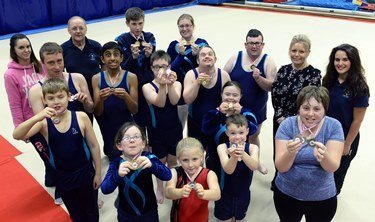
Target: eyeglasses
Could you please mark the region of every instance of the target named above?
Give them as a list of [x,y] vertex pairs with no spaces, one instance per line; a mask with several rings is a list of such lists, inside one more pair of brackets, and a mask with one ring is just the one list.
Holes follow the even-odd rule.
[[159,71],[161,69],[165,69],[166,70],[169,66],[168,65],[164,65],[160,66],[158,65],[153,66],[151,67],[157,71]]
[[133,139],[135,141],[137,141],[141,139],[143,137],[139,135],[136,135],[131,137],[129,136],[124,136],[122,139],[122,141],[128,142],[132,140]]
[[178,28],[181,29],[185,28],[189,28],[193,25],[189,25],[188,24],[184,25],[178,25]]
[[254,46],[258,47],[264,44],[262,43],[264,42],[246,42],[245,44],[249,46]]

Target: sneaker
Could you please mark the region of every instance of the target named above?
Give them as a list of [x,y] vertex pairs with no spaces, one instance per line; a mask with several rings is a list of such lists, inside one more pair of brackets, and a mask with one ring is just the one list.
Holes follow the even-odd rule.
[[61,197],[60,197],[56,199],[55,198],[54,202],[56,205],[60,205],[64,204],[64,203]]

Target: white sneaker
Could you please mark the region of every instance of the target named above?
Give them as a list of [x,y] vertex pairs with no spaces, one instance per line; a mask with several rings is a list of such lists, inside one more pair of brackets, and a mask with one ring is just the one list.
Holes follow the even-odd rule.
[[64,203],[61,197],[56,199],[55,198],[54,202],[56,205],[60,205],[64,204]]

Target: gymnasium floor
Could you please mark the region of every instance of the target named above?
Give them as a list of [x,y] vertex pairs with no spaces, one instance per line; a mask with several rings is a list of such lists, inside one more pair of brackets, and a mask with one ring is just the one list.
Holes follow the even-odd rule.
[[[263,32],[265,44],[264,51],[272,56],[279,67],[290,62],[288,55],[288,49],[290,41],[293,35],[303,33],[308,35],[312,42],[312,49],[308,60],[311,64],[324,72],[331,49],[342,43],[349,43],[356,46],[361,51],[361,57],[371,91],[374,93],[375,77],[374,51],[375,47],[375,23],[357,20],[341,19],[285,13],[223,7],[197,6],[191,6],[169,10],[152,12],[146,15],[145,30],[153,32],[157,40],[157,48],[166,50],[170,42],[179,37],[176,21],[179,15],[186,13],[193,15],[196,23],[195,36],[205,38],[215,50],[217,55],[217,66],[222,68],[231,55],[242,49],[247,31],[252,28],[257,28]],[[375,138],[371,132],[371,127],[375,122],[374,101],[371,97],[369,108],[361,128],[361,141],[359,151],[348,172],[343,190],[338,199],[338,208],[334,221],[343,222],[363,222],[372,221],[375,216],[375,192],[373,188],[375,184],[375,167],[371,164],[375,162],[375,151],[371,150],[370,144],[375,144]],[[272,120],[273,110],[269,100],[268,120],[264,122],[260,138],[261,142],[261,160],[268,168],[270,172],[265,176],[255,172],[251,187],[252,193],[251,204],[245,221],[260,222],[278,221],[272,198],[272,193],[269,188],[274,172],[272,157]],[[12,139],[13,126],[4,87],[2,75],[0,81],[0,134],[24,153],[16,158],[42,185],[44,177],[43,165],[31,144],[26,144]],[[87,36],[98,41],[103,44],[114,39],[117,35],[128,30],[122,17],[120,18],[89,24]],[[37,54],[42,43],[49,41],[54,41],[60,44],[70,38],[65,27],[61,29],[28,35]],[[116,213],[113,203],[116,194],[101,197],[105,203],[100,212],[101,221],[115,221]],[[9,57],[9,39],[0,41],[0,72],[3,76]],[[170,201],[166,201],[159,208],[160,221],[169,221]],[[102,174],[104,178],[108,165],[108,160],[102,157]],[[100,143],[102,143],[98,126],[94,125]],[[46,188],[49,193],[54,194],[52,189]]]

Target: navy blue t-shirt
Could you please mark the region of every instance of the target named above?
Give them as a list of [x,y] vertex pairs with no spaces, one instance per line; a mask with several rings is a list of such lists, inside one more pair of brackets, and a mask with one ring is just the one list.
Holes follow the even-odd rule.
[[340,84],[337,80],[334,85],[329,89],[330,97],[330,101],[328,110],[327,115],[336,119],[342,124],[343,129],[345,138],[348,133],[353,119],[353,108],[364,108],[369,106],[369,96],[362,96],[354,97],[352,92],[348,91],[348,85],[344,82]]

